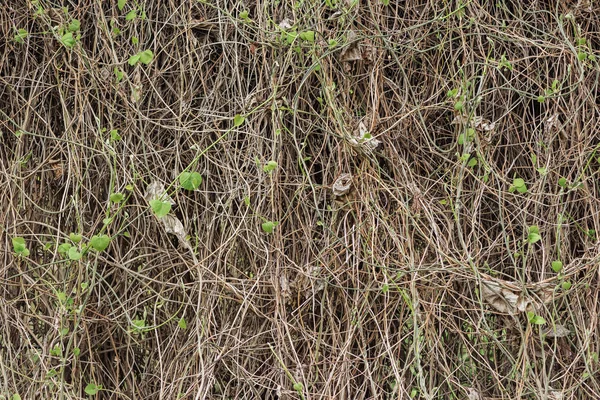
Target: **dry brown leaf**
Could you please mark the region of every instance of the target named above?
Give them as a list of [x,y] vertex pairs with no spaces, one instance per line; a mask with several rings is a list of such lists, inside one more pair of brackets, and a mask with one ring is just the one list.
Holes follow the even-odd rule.
[[545,333],[544,333],[546,337],[551,338],[556,338],[565,337],[571,334],[571,331],[566,327],[563,325],[557,324],[553,326],[555,327],[550,327],[546,329]]
[[527,291],[536,296],[527,296],[518,283],[509,282],[501,280],[485,279],[482,281],[481,290],[482,298],[499,312],[515,315],[520,312],[535,312],[540,309],[542,305],[550,302],[553,298],[553,289],[551,285],[530,285]]
[[352,145],[361,147],[368,151],[372,151],[377,149],[381,145],[381,141],[373,137],[366,137],[369,132],[366,126],[363,121],[359,121],[357,128],[357,131],[353,134],[355,135],[348,140]]
[[346,194],[350,190],[352,183],[352,174],[348,173],[344,173],[339,176],[336,180],[332,186],[332,190],[335,196],[342,196]]

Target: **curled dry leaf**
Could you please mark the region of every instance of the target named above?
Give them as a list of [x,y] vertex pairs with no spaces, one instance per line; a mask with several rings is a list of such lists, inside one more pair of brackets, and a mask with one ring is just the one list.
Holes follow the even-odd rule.
[[546,120],[544,121],[546,130],[548,131],[552,131],[555,127],[557,127],[559,120],[559,115],[560,114],[556,113],[550,117]]
[[291,19],[285,18],[280,22],[278,26],[282,29],[285,30],[292,28],[293,24],[293,22],[289,20]]
[[[480,116],[473,116],[471,120],[472,120],[472,127],[481,132],[489,132],[495,130],[495,123],[488,120]],[[453,120],[450,124],[457,124],[466,125],[469,121],[469,117],[463,114],[458,114]]]
[[535,296],[527,296],[518,283],[509,282],[497,279],[483,279],[481,287],[481,295],[484,300],[499,312],[515,315],[520,312],[535,312],[541,308],[540,302],[544,304],[552,300],[553,296],[553,290],[551,286],[547,285],[533,285],[527,290],[531,294],[535,294]]
[[544,333],[546,337],[551,338],[556,338],[565,337],[571,334],[571,331],[566,327],[563,325],[557,324],[552,327],[547,328],[545,332]]
[[339,56],[339,60],[343,62],[347,62],[361,60],[362,56],[358,40],[358,36],[353,30],[349,30],[347,34],[347,40],[348,46],[341,50]]
[[349,192],[352,184],[352,174],[348,173],[344,173],[338,177],[332,186],[332,190],[335,196],[342,196]]
[[173,206],[175,202],[166,192],[164,185],[160,181],[155,180],[150,183],[147,187],[146,192],[144,197],[148,201],[155,200],[168,201]]
[[473,388],[469,388],[467,395],[467,399],[470,400],[480,400],[481,398],[481,397],[478,391]]
[[370,136],[369,132],[366,127],[366,126],[362,120],[358,124],[357,130],[354,135],[354,137],[349,138],[349,141],[352,145],[361,147],[368,151],[372,151],[377,149],[381,145],[381,141]]

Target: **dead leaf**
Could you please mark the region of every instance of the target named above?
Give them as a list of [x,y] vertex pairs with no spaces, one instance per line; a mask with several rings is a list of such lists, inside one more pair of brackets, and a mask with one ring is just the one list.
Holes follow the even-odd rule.
[[335,196],[342,196],[349,192],[352,184],[352,174],[348,173],[344,173],[339,176],[336,180],[332,186],[332,190]]
[[483,279],[481,287],[481,294],[483,299],[495,309],[500,312],[515,315],[520,312],[535,312],[540,309],[542,305],[552,301],[554,292],[552,285],[544,284],[535,284],[527,286],[527,291],[530,295],[526,295],[519,283],[493,279]]
[[381,145],[381,141],[371,136],[366,126],[362,120],[358,124],[356,133],[354,131],[354,136],[349,139],[349,141],[352,145],[361,147],[368,151],[372,151],[377,149]]
[[280,22],[278,26],[282,29],[285,30],[292,28],[293,24],[293,23],[290,19],[286,18]]
[[469,388],[468,392],[467,397],[468,400],[480,400],[481,398],[479,392],[473,388]]
[[147,187],[146,192],[144,197],[148,202],[152,200],[156,200],[157,199],[163,201],[168,201],[171,205],[175,205],[175,201],[167,194],[163,184],[157,180],[150,183]]
[[358,35],[354,31],[350,30],[347,34],[347,41],[348,45],[340,52],[339,56],[339,60],[343,62],[347,62],[361,60],[362,56],[361,51],[359,46]]
[[552,327],[547,328],[545,332],[544,333],[546,337],[551,338],[557,338],[569,336],[572,332],[566,327],[563,325],[557,324]]

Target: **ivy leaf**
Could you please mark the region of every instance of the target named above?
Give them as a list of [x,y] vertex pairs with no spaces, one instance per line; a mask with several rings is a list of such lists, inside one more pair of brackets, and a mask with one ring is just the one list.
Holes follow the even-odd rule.
[[263,170],[265,172],[270,172],[274,171],[277,167],[278,165],[276,161],[270,160],[272,161],[269,161],[264,165]]
[[179,177],[179,182],[182,187],[187,190],[191,191],[195,190],[199,187],[202,182],[202,176],[197,172],[182,172]]
[[537,315],[533,312],[527,312],[528,319],[531,324],[537,325],[541,325],[546,323],[546,320],[542,317],[538,315]]
[[266,221],[261,225],[262,229],[265,233],[271,233],[275,230],[274,229],[277,224],[277,222],[270,221]]
[[139,61],[144,64],[147,65],[152,61],[153,57],[153,52],[149,49],[139,53]]
[[85,388],[85,393],[91,396],[95,395],[100,391],[102,387],[100,385],[92,384],[94,383],[89,383]]
[[119,11],[122,11],[125,5],[127,0],[118,0],[118,4],[117,4]]
[[109,246],[111,239],[109,236],[105,235],[95,235],[91,238],[90,243],[89,243],[91,247],[97,251],[103,251]]
[[128,64],[131,66],[133,66],[138,63],[140,59],[140,55],[138,54],[131,56],[128,60]]
[[[69,237],[71,241],[75,243],[79,243],[82,239],[82,235],[73,233],[70,233]],[[68,252],[68,249],[67,250]]]
[[70,260],[76,261],[80,259],[81,259],[82,255],[75,246],[73,246],[69,248],[68,253],[67,253]]
[[304,31],[306,32],[301,32],[300,35],[299,35],[301,39],[313,43],[311,42],[315,42],[315,32],[313,31]]
[[187,324],[184,318],[185,317],[181,317],[178,322],[178,326],[182,329],[184,330],[187,329]]
[[153,212],[159,218],[166,216],[169,212],[171,208],[171,203],[167,201],[163,201],[155,199],[149,202]]
[[234,118],[233,122],[235,127],[241,126],[244,122],[245,121],[245,117],[241,116],[242,115],[237,114]]
[[560,260],[556,260],[551,263],[551,267],[554,272],[558,273],[562,270],[563,266],[563,264]]
[[76,19],[73,19],[69,25],[68,28],[69,31],[74,32],[80,30],[80,21]]

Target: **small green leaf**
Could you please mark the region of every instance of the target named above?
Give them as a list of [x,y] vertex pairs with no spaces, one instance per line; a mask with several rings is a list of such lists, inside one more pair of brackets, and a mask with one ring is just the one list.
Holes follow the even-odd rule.
[[58,246],[58,250],[59,254],[66,255],[72,246],[70,243],[64,243]]
[[161,218],[167,215],[169,212],[171,208],[171,204],[167,201],[163,201],[155,199],[149,202],[152,210],[157,217]]
[[118,192],[110,195],[110,201],[114,203],[119,203],[124,200],[124,196],[122,193],[118,193]]
[[307,31],[300,33],[300,39],[313,43],[311,42],[315,42],[315,32],[313,31]]
[[447,97],[450,98],[455,98],[458,93],[458,88],[456,88],[449,90],[447,93]]
[[89,245],[94,249],[97,251],[103,251],[109,246],[111,239],[109,236],[105,235],[94,235],[91,239]]
[[137,11],[138,10],[134,9],[130,11],[126,14],[125,20],[126,18],[126,21],[130,21],[136,18],[137,16]]
[[270,172],[274,171],[277,167],[278,165],[276,161],[270,160],[272,161],[269,161],[264,165],[263,170],[265,172]]
[[23,43],[25,38],[28,36],[28,31],[22,28],[17,30],[17,34],[13,37],[13,40],[17,43]]
[[95,395],[101,390],[101,386],[91,383],[89,383],[85,388],[85,393],[91,396]]
[[462,111],[464,107],[464,103],[461,101],[457,101],[454,106],[454,109],[458,111]]
[[520,186],[515,189],[518,191],[518,192],[524,194],[522,193],[527,193],[528,190],[526,186]]
[[113,217],[107,217],[102,220],[104,221],[102,221],[104,225],[108,225],[113,221]]
[[561,288],[564,290],[568,290],[570,289],[572,285],[571,282],[567,281],[566,281],[561,284]]
[[79,356],[81,351],[80,352],[80,348],[76,347],[73,348],[73,353],[75,357],[78,357]]
[[389,292],[389,285],[387,284],[383,284],[382,287],[382,293],[384,293],[384,294]]
[[381,2],[384,6],[388,6],[390,1],[388,0],[381,0]]
[[21,400],[21,396],[17,393],[15,393],[11,398],[11,400]]
[[578,52],[578,55],[577,56],[579,61],[584,61],[588,57],[587,53],[583,52]]
[[73,37],[73,33],[71,32],[66,32],[61,38],[61,43],[67,47],[69,48],[73,48],[76,42],[75,38]]
[[519,187],[525,186],[525,183],[523,179],[519,178],[515,178],[513,181],[513,185],[518,188]]
[[179,177],[179,182],[182,187],[187,190],[192,191],[198,189],[202,182],[202,176],[197,172],[182,172]]
[[541,103],[545,102],[546,98],[544,97],[546,96],[540,95],[537,97],[537,101],[540,103]]
[[25,242],[25,239],[22,237],[14,237],[12,240],[13,248],[16,253],[21,254],[27,249]]
[[533,312],[527,312],[527,315],[530,323],[533,324],[537,325],[541,325],[546,323],[546,320],[542,317],[538,315],[537,315]]
[[541,168],[537,168],[537,172],[541,174],[540,175],[544,176],[547,175],[547,168],[543,167],[539,167]]
[[135,36],[131,37],[131,40],[132,44],[137,45],[139,43],[139,39]]
[[475,157],[470,159],[467,165],[470,167],[474,167],[476,166],[478,162],[477,157],[476,159]]
[[74,32],[80,30],[80,21],[76,19],[73,19],[69,25],[68,28],[69,31]]
[[250,198],[249,196],[245,196],[244,198],[244,202],[246,206],[250,206]]
[[551,263],[551,267],[554,272],[558,273],[562,270],[563,266],[563,264],[560,260],[556,260]]
[[239,13],[239,18],[243,20],[248,20],[249,18],[249,14],[248,10],[245,10]]
[[114,129],[110,131],[111,142],[112,141],[117,141],[122,139],[122,138],[118,132],[118,130]]
[[62,303],[65,303],[67,299],[67,297],[65,293],[61,291],[60,291],[55,295],[57,295],[57,299]]
[[128,64],[131,66],[133,66],[137,64],[139,62],[140,58],[140,54],[138,54],[131,56],[128,60]]
[[125,5],[127,0],[118,0],[118,4],[117,4],[119,11],[122,11]]
[[80,285],[81,288],[84,292],[89,286],[90,285],[86,282],[82,282]]
[[539,233],[539,228],[534,225],[529,227],[529,231],[527,239],[528,244],[533,244],[541,240],[541,236]]
[[149,49],[139,53],[140,58],[139,59],[140,62],[146,65],[147,65],[152,61],[153,57],[153,52]]
[[[69,237],[71,241],[75,243],[79,243],[82,239],[82,235],[73,233],[70,233]],[[68,252],[68,249],[67,250]]]
[[300,393],[301,393],[303,389],[303,385],[299,382],[296,382],[295,384],[294,382],[293,389],[296,391]]
[[465,143],[466,139],[466,138],[465,134],[462,134],[462,133],[458,135],[458,137],[457,141],[459,145],[463,145]]
[[65,328],[61,328],[59,332],[61,336],[66,336],[69,332],[69,328],[67,327],[63,327]]
[[77,247],[74,246],[69,249],[67,254],[68,254],[69,259],[76,261],[80,259],[81,259],[82,255],[78,250]]
[[178,322],[178,326],[182,329],[184,330],[187,329],[187,324],[184,317],[181,317]]
[[244,122],[246,118],[238,114],[234,117],[234,126],[237,127],[241,126]]
[[558,185],[564,188],[566,187],[568,183],[566,179],[567,178],[561,177],[558,181]]
[[264,222],[261,226],[263,231],[267,233],[272,233],[274,229],[277,224],[276,222],[268,221],[266,222]]

